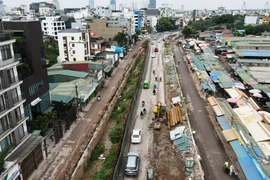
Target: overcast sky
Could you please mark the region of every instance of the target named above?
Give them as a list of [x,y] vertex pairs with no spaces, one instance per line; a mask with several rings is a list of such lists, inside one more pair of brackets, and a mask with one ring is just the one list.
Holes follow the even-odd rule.
[[[203,8],[210,9],[216,9],[220,6],[224,6],[228,9],[241,9],[243,4],[244,0],[157,0],[157,6],[160,6],[160,4],[165,3],[171,4],[174,9],[181,9],[181,5],[184,5],[185,9],[205,9]],[[83,7],[87,5],[89,0],[59,0],[61,9],[62,8],[73,7]],[[247,9],[263,9],[267,0],[245,0]],[[41,0],[3,0],[4,4],[10,7],[16,7],[22,4],[26,4],[26,5],[32,2],[38,2],[43,1]],[[110,1],[111,0],[95,0],[95,6],[104,6],[109,5]],[[116,0],[117,6],[121,3],[125,4],[129,6],[131,0]],[[145,1],[143,0],[132,0],[138,2]],[[48,0],[49,3],[52,0]]]

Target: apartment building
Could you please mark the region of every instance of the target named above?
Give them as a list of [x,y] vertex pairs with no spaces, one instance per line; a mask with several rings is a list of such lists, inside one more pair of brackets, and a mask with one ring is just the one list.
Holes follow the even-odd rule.
[[[28,133],[26,120],[27,122],[28,118],[25,114],[23,104],[27,101],[22,95],[21,86],[23,82],[20,78],[17,69],[17,65],[20,63],[16,60],[12,45],[16,40],[11,39],[11,35],[0,31],[0,151],[6,155],[5,160],[5,170],[0,176],[1,179],[10,179],[8,178],[17,179],[21,179],[22,178],[27,179],[40,163],[43,158],[41,147],[42,141],[42,136],[34,136]],[[11,177],[8,176],[11,171],[14,171]],[[22,165],[19,167],[18,161]],[[31,147],[30,150],[26,148]],[[25,166],[26,163],[29,166]]]
[[22,92],[27,100],[24,103],[25,112],[26,116],[29,116],[28,127],[30,132],[32,132],[32,125],[34,119],[39,115],[49,108],[51,103],[49,89],[48,78],[46,66],[46,61],[44,51],[42,34],[40,21],[25,21],[13,21],[3,22],[4,28],[12,32],[14,37],[18,37],[22,42],[14,44],[14,49],[16,57],[20,62],[17,67],[19,74],[22,76],[23,82],[20,86]]
[[81,29],[70,29],[62,30],[62,31],[58,33],[58,42],[59,54],[59,58],[58,58],[60,63],[65,62],[86,61],[90,60],[91,49],[90,46],[90,34],[87,29],[83,28]]
[[52,16],[54,17],[49,16],[51,17],[46,17],[46,19],[41,21],[42,30],[44,34],[45,35],[53,37],[56,41],[58,37],[57,36],[60,31],[66,29],[65,21],[61,20],[61,16]]

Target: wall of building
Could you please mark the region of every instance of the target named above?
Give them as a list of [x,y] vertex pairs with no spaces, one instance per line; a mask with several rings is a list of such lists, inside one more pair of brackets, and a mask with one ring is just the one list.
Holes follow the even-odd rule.
[[46,35],[54,37],[55,40],[57,40],[57,36],[60,31],[64,29],[66,29],[65,22],[60,20],[60,16],[56,16],[54,17],[46,17],[46,19],[41,21],[42,30],[45,36]]
[[[26,57],[25,62],[28,62],[33,69],[34,70],[32,75],[24,79],[20,87],[24,96],[26,100],[24,104],[26,111],[26,116],[28,116],[28,113],[33,113],[35,107],[37,111],[42,112],[40,108],[40,102],[35,106],[30,106],[31,102],[41,97],[49,92],[49,86],[48,82],[46,65],[44,59],[44,51],[42,35],[41,26],[40,21],[12,21],[8,22],[3,22],[5,28],[11,30],[18,31],[24,31],[21,35],[26,40],[23,45],[25,53]],[[43,110],[50,106],[50,97],[46,96],[47,99],[42,99],[42,101],[47,103],[43,105]],[[44,83],[33,90],[35,91],[30,90],[34,87],[37,87],[36,84],[40,84],[41,80]],[[31,122],[31,120],[33,119],[29,118]]]
[[[74,62],[75,61],[84,61],[89,60],[90,56],[90,42],[89,33],[85,33],[85,38],[83,37],[83,33],[82,32],[78,33],[70,33],[60,32],[58,35],[58,40],[59,56],[58,60],[60,63],[64,61]],[[86,39],[86,41],[85,41],[82,39]]]
[[108,28],[106,24],[107,22],[107,20],[105,19],[94,19],[93,22],[88,22],[88,24],[91,28],[91,32],[92,30],[93,32],[105,37],[105,38],[108,42],[109,39],[113,39],[114,36],[120,32],[123,32],[124,28],[123,27],[115,28],[117,27],[112,28]]

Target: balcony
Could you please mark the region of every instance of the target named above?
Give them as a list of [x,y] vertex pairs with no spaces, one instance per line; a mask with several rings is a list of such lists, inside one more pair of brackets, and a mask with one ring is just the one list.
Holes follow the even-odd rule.
[[18,76],[12,76],[14,77],[9,77],[9,83],[12,84],[13,84],[19,81],[19,80]]
[[0,42],[2,42],[6,41],[11,40],[11,35],[9,33],[1,32],[0,33]]
[[22,114],[18,115],[15,115],[16,122],[20,122],[22,120],[26,118],[25,115],[26,114]]

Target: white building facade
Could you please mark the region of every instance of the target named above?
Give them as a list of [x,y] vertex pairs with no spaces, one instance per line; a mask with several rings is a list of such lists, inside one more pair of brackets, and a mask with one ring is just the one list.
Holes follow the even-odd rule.
[[65,29],[66,29],[66,25],[65,25],[64,21],[62,21],[60,16],[56,16],[52,17],[50,16],[51,17],[46,17],[46,19],[41,21],[42,30],[44,34],[45,35],[54,37],[54,38],[56,41],[58,37],[57,37],[59,32]]
[[58,39],[59,55],[58,62],[62,63],[63,62],[87,61],[90,59],[91,50],[90,45],[90,34],[88,30],[72,29],[67,29],[58,33]]
[[111,17],[112,15],[112,9],[111,9],[108,7],[97,6],[94,12],[95,14],[96,15],[100,17]]

